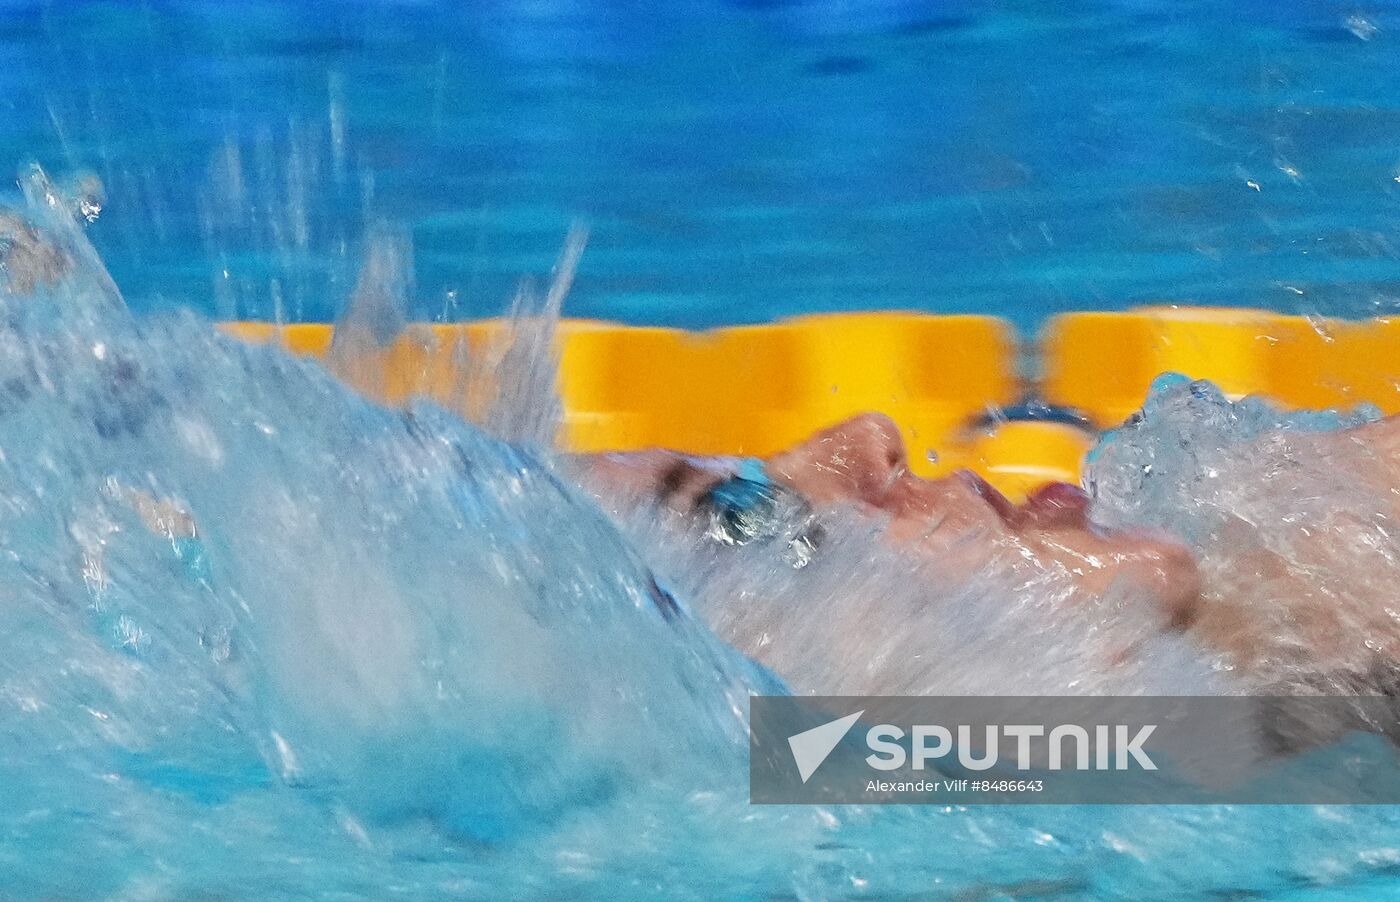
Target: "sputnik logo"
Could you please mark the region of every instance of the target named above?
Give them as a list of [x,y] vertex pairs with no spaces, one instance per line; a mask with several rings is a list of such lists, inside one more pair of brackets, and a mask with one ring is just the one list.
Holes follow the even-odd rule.
[[862,710],[791,736],[788,740],[801,780],[805,784],[865,712]]

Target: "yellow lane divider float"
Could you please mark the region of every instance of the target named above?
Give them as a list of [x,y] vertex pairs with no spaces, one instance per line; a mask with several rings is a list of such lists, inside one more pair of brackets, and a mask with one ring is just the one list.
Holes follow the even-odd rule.
[[1234,398],[1261,393],[1288,407],[1309,408],[1351,407],[1364,402],[1376,404],[1386,413],[1400,412],[1400,320],[1345,321],[1278,314],[1260,310],[1174,307],[1160,306],[1121,312],[1088,312],[1067,314],[1051,319],[1041,338],[1043,374],[1040,393],[1049,403],[1076,408],[1101,427],[1113,427],[1139,407],[1154,377],[1172,370],[1199,379],[1209,379]]
[[[698,332],[568,319],[557,326],[558,387],[565,412],[561,445],[575,451],[630,450],[661,445],[695,453],[768,455],[852,414],[874,409],[892,416],[904,433],[915,472],[930,476],[969,466],[1014,498],[1050,480],[1076,481],[1092,435],[1070,424],[1037,421],[998,422],[995,412],[1028,394],[1082,413],[1098,428],[1111,427],[1139,407],[1153,378],[1166,370],[1212,380],[1233,397],[1261,391],[1290,406],[1325,407],[1371,402],[1388,412],[1400,411],[1400,321],[1328,322],[1253,310],[1152,307],[1129,311],[1072,313],[1051,319],[1041,338],[1040,385],[1024,386],[1017,374],[1018,348],[1012,327],[1000,318],[887,312],[812,315],[769,324]],[[386,350],[379,384],[361,388],[392,404],[418,394],[445,400],[458,381],[460,347],[479,362],[508,327],[502,320],[411,326]],[[225,323],[221,328],[248,341],[278,340],[294,353],[322,358],[330,347],[332,328],[322,324]]]

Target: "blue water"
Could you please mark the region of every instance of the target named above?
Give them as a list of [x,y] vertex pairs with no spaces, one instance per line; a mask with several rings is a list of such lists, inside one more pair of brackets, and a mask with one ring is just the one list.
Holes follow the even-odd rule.
[[[0,294],[0,879],[6,899],[893,898],[980,899],[1377,898],[1395,894],[1400,832],[1394,807],[751,807],[746,799],[746,695],[782,690],[779,677],[882,679],[907,660],[936,686],[983,676],[982,690],[1020,679],[1047,691],[1130,685],[1104,671],[1097,637],[1116,628],[1083,606],[1046,620],[1035,599],[1055,583],[979,578],[963,596],[939,597],[937,562],[919,580],[833,519],[829,554],[799,570],[738,557],[724,571],[682,566],[657,537],[630,538],[569,482],[547,449],[505,443],[428,402],[391,412],[358,398],[317,365],[224,338],[193,314],[133,317],[58,192],[33,174],[22,209],[68,264],[31,295]],[[1197,457],[1167,439],[1198,422],[1218,442],[1213,467],[1263,427],[1267,412],[1174,385],[1141,431],[1159,466],[1198,486]],[[774,650],[801,643],[800,665],[766,673],[710,632],[725,610],[778,613]],[[195,540],[142,521],[139,496],[175,504],[197,524]],[[1179,691],[1192,663],[1178,639],[1144,663]],[[684,587],[679,607],[658,595],[656,578]],[[1398,561],[1394,538],[1377,532],[1375,549]],[[1133,458],[1128,436],[1113,453]]]
[[214,315],[331,319],[352,270],[365,218],[410,223],[418,254],[417,316],[496,313],[522,273],[545,272],[570,222],[585,219],[593,235],[568,312],[635,322],[705,326],[815,310],[890,307],[1003,313],[1028,329],[1055,311],[1170,299],[1353,315],[1396,310],[1399,209],[1400,6],[1391,0],[1286,3],[1112,0],[1083,4],[926,0],[714,0],[674,4],[564,0],[480,0],[470,3],[6,3],[0,16],[0,170],[32,156],[57,173],[88,166],[105,181],[109,202],[94,241],[138,309],[188,304]]
[[[428,404],[391,412],[356,398],[317,366],[219,338],[199,316],[332,317],[351,293],[368,234],[408,234],[418,286],[397,286],[415,315],[497,312],[521,273],[548,271],[569,224],[582,217],[592,230],[568,313],[693,326],[852,306],[998,311],[1028,326],[1056,309],[1169,297],[1363,314],[1392,306],[1397,175],[1393,7],[1104,3],[1067,13],[1059,5],[832,3],[702,3],[674,9],[564,3],[291,7],[169,3],[0,6],[0,160],[35,157],[64,179],[90,168],[106,185],[102,216],[85,229],[54,209],[38,176],[17,206],[61,248],[70,269],[33,295],[0,297],[0,889],[5,898],[575,898],[1294,899],[1399,897],[1400,821],[1393,807],[756,809],[746,803],[745,694],[777,680],[862,674],[863,629],[803,648],[806,665],[766,674],[713,634],[724,600],[703,596],[708,575],[607,518],[544,449],[507,442]],[[1198,469],[1228,464],[1235,444],[1269,427],[1258,410],[1176,388],[1160,421],[1119,439],[1094,472],[1102,486],[1138,485],[1145,453],[1171,479],[1122,517],[1170,521],[1189,536],[1196,508],[1215,516]],[[916,582],[853,540],[799,573],[754,567],[717,586],[763,591],[791,643],[846,609],[869,629],[863,600],[888,600],[889,636],[928,646],[908,625],[913,610],[932,636],[948,634]],[[1081,619],[1048,632],[991,580],[954,601],[1009,613],[991,627],[1043,653],[1011,662],[1003,644],[964,647],[965,661],[1048,690],[1099,677]],[[197,544],[142,523],[132,493],[177,503],[199,524]],[[1149,675],[1175,682],[1200,662],[1182,647],[1154,650]],[[943,659],[922,662],[933,686],[968,678]],[[654,578],[682,588],[680,613],[658,599]],[[1400,560],[1389,533],[1372,536],[1377,557]],[[1286,528],[1263,492],[1258,519]],[[1194,424],[1201,447],[1181,449],[1177,435]]]

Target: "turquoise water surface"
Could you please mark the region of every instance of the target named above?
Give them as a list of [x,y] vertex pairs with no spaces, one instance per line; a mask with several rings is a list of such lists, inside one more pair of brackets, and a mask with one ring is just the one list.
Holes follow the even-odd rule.
[[[369,259],[360,293],[421,316],[497,313],[522,275],[547,273],[572,222],[591,230],[567,314],[697,326],[870,305],[997,313],[1030,328],[1057,310],[1168,298],[1358,315],[1394,311],[1400,159],[1400,5],[1321,3],[927,3],[754,0],[663,5],[555,0],[445,4],[0,3],[0,164],[36,159],[0,219],[0,249],[40,234],[59,264],[34,286],[0,293],[0,896],[18,899],[1302,899],[1400,898],[1400,814],[1389,806],[833,808],[748,805],[746,697],[828,669],[889,663],[861,629],[810,652],[807,672],[766,672],[720,639],[717,623],[768,600],[780,635],[853,615],[894,618],[916,650],[955,635],[992,687],[1020,681],[1050,692],[1139,685],[1088,670],[1101,622],[1038,620],[1038,590],[989,576],[939,596],[862,532],[834,521],[826,553],[801,570],[760,557],[675,552],[687,537],[607,517],[528,427],[547,405],[522,388],[478,427],[427,403],[392,412],[357,397],[318,366],[217,336],[207,317],[333,318]],[[1286,424],[1268,409],[1177,384],[1094,467],[1120,518],[1190,529],[1231,515],[1197,470],[1250,463],[1247,441]],[[1198,651],[1177,636],[1145,641],[1143,685],[1214,686]],[[174,504],[198,527],[195,538],[143,517],[143,502]],[[369,233],[414,252],[407,261],[364,253]],[[1400,562],[1396,538],[1380,532],[1373,559]],[[930,654],[928,680],[970,679]],[[1326,495],[1360,511],[1373,497]],[[92,224],[69,216],[84,195]]]
[[570,222],[585,219],[593,235],[569,309],[575,315],[694,326],[761,320],[803,311],[887,307],[1004,313],[1026,327],[1059,310],[1168,299],[1357,315],[1396,309],[1400,174],[1400,6],[1391,0],[1286,3],[1118,0],[1083,3],[928,0],[708,0],[671,4],[574,0],[480,0],[470,3],[6,3],[0,14],[0,166],[33,157],[53,173],[88,167],[103,178],[109,202],[94,240],[138,307],[189,304],[217,316],[277,316],[319,319],[333,317],[366,216],[410,224],[417,251],[420,315],[495,312],[522,273],[546,271]]

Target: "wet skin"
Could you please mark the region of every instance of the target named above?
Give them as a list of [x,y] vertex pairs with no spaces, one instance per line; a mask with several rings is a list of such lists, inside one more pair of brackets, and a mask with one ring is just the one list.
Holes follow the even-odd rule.
[[[1340,431],[1267,437],[1236,450],[1242,461],[1263,460],[1278,452],[1265,446],[1274,439],[1288,443],[1288,456],[1314,475],[1293,477],[1291,468],[1242,484],[1248,491],[1271,494],[1274,505],[1296,493],[1306,498],[1319,490],[1318,472],[1377,502],[1373,515],[1354,514],[1341,496],[1302,531],[1309,537],[1280,551],[1261,538],[1260,526],[1240,517],[1215,539],[1206,573],[1186,546],[1168,536],[1144,530],[1111,530],[1092,522],[1088,495],[1077,487],[1061,483],[1045,485],[1018,507],[970,471],[927,481],[910,472],[899,431],[890,419],[870,413],[844,421],[765,461],[770,477],[800,493],[818,509],[828,505],[854,508],[881,520],[885,537],[903,549],[932,557],[940,573],[959,579],[990,568],[1031,567],[1058,575],[1080,590],[1071,597],[1093,598],[1111,587],[1156,611],[1163,629],[1186,629],[1201,646],[1222,656],[1222,663],[1259,685],[1277,690],[1299,675],[1354,677],[1400,660],[1400,618],[1391,591],[1376,588],[1377,575],[1392,572],[1390,535],[1400,520],[1400,417]],[[660,501],[683,512],[693,511],[708,488],[738,472],[738,461],[725,458],[693,458],[662,451],[584,458],[585,479],[593,485]]]
[[1276,523],[1260,525],[1241,515],[1229,520],[1213,540],[1215,547],[1207,567],[1205,590],[1183,611],[1200,643],[1223,652],[1227,661],[1245,675],[1258,677],[1277,690],[1299,682],[1331,686],[1333,691],[1350,692],[1347,686],[1378,669],[1394,669],[1400,661],[1400,623],[1391,576],[1395,569],[1395,523],[1400,520],[1400,417],[1343,430],[1262,437],[1236,451],[1241,460],[1275,463],[1268,476],[1242,484],[1249,494],[1267,494],[1274,508],[1294,503],[1307,512],[1286,530]]
[[[1196,564],[1188,549],[1169,538],[1144,531],[1113,531],[1098,526],[1089,519],[1089,499],[1080,488],[1061,483],[1044,486],[1018,507],[974,473],[964,470],[942,479],[923,479],[910,472],[904,444],[892,420],[877,414],[862,414],[818,433],[806,441],[765,461],[769,477],[797,491],[815,507],[845,506],[882,519],[886,538],[905,549],[937,557],[940,571],[957,578],[991,566],[1029,565],[1056,571],[1088,593],[1099,594],[1114,585],[1147,600],[1161,611],[1164,625],[1182,625],[1193,615],[1200,588]],[[656,499],[682,512],[693,511],[708,489],[737,473],[738,462],[729,458],[693,458],[661,450],[584,458],[584,479],[596,488]]]

